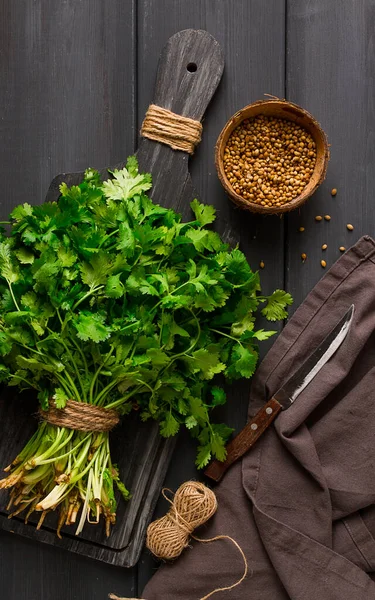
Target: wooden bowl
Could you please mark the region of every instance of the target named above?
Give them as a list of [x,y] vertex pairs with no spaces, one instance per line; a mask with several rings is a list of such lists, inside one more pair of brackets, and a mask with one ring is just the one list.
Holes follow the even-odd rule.
[[[269,214],[277,214],[287,212],[299,207],[313,194],[324,179],[326,175],[329,153],[327,138],[319,124],[310,113],[297,105],[287,101],[277,99],[273,100],[258,101],[247,106],[233,115],[221,132],[218,138],[215,149],[215,162],[218,175],[222,185],[233,202],[238,206],[243,209],[258,213]],[[301,126],[311,134],[315,142],[317,155],[315,167],[310,179],[300,195],[279,207],[268,207],[251,201],[235,192],[224,171],[224,152],[229,138],[234,129],[244,120],[258,115],[266,115],[286,119],[294,122]]]

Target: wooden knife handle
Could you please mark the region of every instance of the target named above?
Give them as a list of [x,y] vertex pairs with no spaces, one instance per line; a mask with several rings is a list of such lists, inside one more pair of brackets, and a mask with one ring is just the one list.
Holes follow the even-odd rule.
[[205,471],[206,476],[218,482],[230,466],[247,452],[255,443],[274,420],[282,408],[281,404],[275,399],[271,398],[268,403],[263,406],[254,417],[242,430],[227,446],[227,456],[224,462],[216,460],[211,463]]

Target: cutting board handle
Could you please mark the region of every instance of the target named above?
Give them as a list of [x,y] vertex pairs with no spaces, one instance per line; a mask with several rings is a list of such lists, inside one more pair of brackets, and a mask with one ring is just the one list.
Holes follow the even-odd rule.
[[207,31],[188,29],[177,33],[170,38],[162,51],[159,61],[153,103],[176,113],[200,121],[220,81],[224,67],[224,58],[219,44]]
[[[177,33],[169,39],[160,56],[154,92],[151,102],[178,114],[200,121],[220,81],[224,67],[224,58],[218,43],[207,31],[188,29]],[[167,207],[172,207],[186,217],[190,215],[189,203],[196,196],[188,170],[188,154],[179,150],[173,150],[167,145],[142,137],[137,154],[141,171],[151,171],[153,179],[153,186],[150,194],[155,202]]]

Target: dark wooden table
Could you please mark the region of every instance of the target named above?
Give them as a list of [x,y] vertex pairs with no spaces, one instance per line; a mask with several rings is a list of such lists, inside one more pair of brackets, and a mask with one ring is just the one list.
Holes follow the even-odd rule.
[[[375,108],[374,99],[375,55],[375,0],[189,0],[0,0],[0,123],[1,219],[5,219],[13,206],[22,202],[41,202],[54,174],[117,163],[133,152],[138,142],[138,131],[152,93],[159,52],[170,35],[183,28],[202,28],[214,35],[223,48],[226,63],[223,79],[205,117],[203,140],[191,162],[191,173],[201,199],[217,206],[222,219],[228,220],[238,233],[242,247],[254,268],[263,260],[262,282],[266,292],[281,287],[293,293],[296,308],[323,274],[321,244],[328,243],[324,258],[329,266],[340,256],[339,245],[348,247],[362,235],[375,233]],[[217,180],[213,158],[214,143],[225,121],[239,108],[262,97],[266,93],[289,99],[308,109],[319,120],[331,143],[331,157],[326,182],[302,210],[282,218],[253,216],[234,209],[225,196]],[[10,600],[104,600],[110,590],[124,596],[138,596],[157,565],[146,553],[134,570],[115,568],[0,531],[0,598]],[[174,487],[193,475],[193,447],[182,437],[167,477],[167,486]],[[238,429],[245,423],[249,382],[237,385],[222,416]],[[332,221],[315,222],[314,216],[329,214]],[[339,191],[334,199],[329,193],[334,186]],[[346,223],[354,224],[354,232],[346,230]],[[303,265],[300,256],[303,251],[308,257]],[[303,224],[305,233],[297,232]]]

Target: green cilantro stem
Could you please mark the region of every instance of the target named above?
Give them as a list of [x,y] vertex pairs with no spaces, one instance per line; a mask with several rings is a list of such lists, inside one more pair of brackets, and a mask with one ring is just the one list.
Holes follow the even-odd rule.
[[88,298],[100,290],[104,288],[104,285],[100,285],[92,289],[88,292],[81,298],[75,303],[72,309],[72,312],[74,312],[77,308],[79,306]]
[[75,388],[75,389],[77,393],[77,399],[81,399],[85,402],[87,401],[87,397],[86,390],[81,377],[79,370],[75,361],[68,347],[65,343],[63,339],[64,338],[60,338],[60,342],[64,348],[69,358],[78,380],[81,390],[81,396],[80,396],[76,387]]
[[14,295],[11,283],[8,281],[9,290],[13,301],[18,312],[20,309],[16,299]]
[[221,336],[223,336],[227,338],[232,340],[242,346],[242,344],[240,340],[221,331],[211,328],[210,327],[210,331],[212,331],[216,333]]

